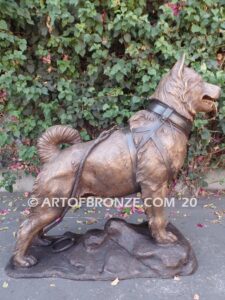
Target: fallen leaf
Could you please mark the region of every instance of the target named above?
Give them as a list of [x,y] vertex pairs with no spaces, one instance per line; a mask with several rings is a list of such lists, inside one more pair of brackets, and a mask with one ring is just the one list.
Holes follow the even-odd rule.
[[113,216],[113,215],[107,212],[104,217],[105,218],[112,218]]
[[119,283],[119,279],[117,278],[110,283],[112,284],[110,285],[115,286]]
[[137,206],[136,208],[135,206],[135,212],[140,213],[138,214],[143,214],[144,212],[144,208],[142,207]]
[[30,193],[28,192],[24,192],[24,197],[27,197],[25,198],[29,197]]
[[221,223],[221,221],[217,219],[213,220],[209,223],[213,224],[217,224]]
[[4,216],[8,214],[9,214],[9,210],[5,209],[4,210],[0,210],[0,216]]
[[9,229],[9,227],[2,227],[1,229],[0,227],[0,231],[5,231]]
[[174,280],[176,281],[180,281],[180,277],[178,276],[174,276]]
[[8,288],[8,282],[4,281],[3,285],[1,286],[4,288]]
[[73,213],[77,211],[79,208],[80,210],[80,206],[72,206],[71,211]]
[[144,219],[142,218],[138,218],[137,221],[139,223],[143,223]]
[[28,208],[24,208],[26,209],[22,211],[21,214],[25,216],[29,215],[30,213],[30,209]]
[[197,227],[202,228],[204,227],[204,225],[200,223],[199,224],[198,222]]
[[93,218],[88,219],[85,223],[85,224],[90,225],[96,223],[97,223],[97,219]]
[[216,211],[213,213],[217,216],[218,220],[221,220],[224,214],[224,211]]
[[207,204],[202,207],[207,208],[215,209],[216,207],[214,203],[211,203]]

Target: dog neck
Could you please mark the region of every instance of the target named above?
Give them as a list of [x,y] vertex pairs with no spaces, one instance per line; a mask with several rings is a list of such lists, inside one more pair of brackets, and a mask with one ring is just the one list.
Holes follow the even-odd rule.
[[194,116],[190,111],[189,106],[188,108],[188,103],[184,101],[185,100],[178,96],[178,92],[176,90],[176,86],[171,84],[172,80],[170,80],[170,75],[168,74],[162,78],[154,93],[149,99],[158,99],[159,101],[172,108],[179,114],[192,122],[193,122]]
[[155,99],[152,99],[149,105],[147,110],[154,113],[160,117],[161,122],[168,122],[176,127],[185,134],[188,138],[192,128],[192,122],[188,119],[180,114],[173,108],[157,99],[153,98]]

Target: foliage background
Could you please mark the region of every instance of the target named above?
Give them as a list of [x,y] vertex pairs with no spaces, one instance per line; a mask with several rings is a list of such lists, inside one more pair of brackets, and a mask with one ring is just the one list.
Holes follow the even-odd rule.
[[[1,149],[0,154],[1,166],[13,169],[25,169],[31,172],[37,171],[38,160],[36,155],[35,140],[46,128],[54,124],[70,124],[80,130],[84,141],[94,137],[101,131],[115,123],[123,124],[133,113],[146,106],[146,97],[153,93],[162,75],[170,69],[182,51],[187,54],[187,63],[202,75],[207,81],[223,86],[225,79],[224,71],[225,61],[225,8],[223,0],[188,0],[183,2],[119,0],[98,1],[76,0],[0,0],[0,145]],[[187,162],[183,172],[188,179],[197,180],[206,167],[221,166],[224,160],[225,106],[224,93],[219,102],[219,113],[216,120],[207,120],[203,115],[199,115],[195,122],[189,149]],[[1,185],[13,185],[7,171]]]

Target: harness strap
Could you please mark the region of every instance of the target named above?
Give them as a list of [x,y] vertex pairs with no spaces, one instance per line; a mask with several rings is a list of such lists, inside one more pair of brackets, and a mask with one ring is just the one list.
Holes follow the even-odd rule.
[[167,150],[163,145],[160,139],[159,139],[154,135],[152,138],[153,141],[161,156],[165,164],[169,174],[169,179],[172,179],[174,175],[174,168],[172,162],[172,161],[169,154]]
[[[137,151],[141,148],[150,140],[152,140],[155,146],[159,152],[163,160],[168,172],[169,178],[173,179],[174,171],[172,161],[169,154],[167,150],[163,145],[160,139],[156,135],[158,129],[163,125],[164,125],[164,120],[160,119],[158,119],[149,127],[144,127],[134,128],[131,133],[145,133],[142,137],[139,143],[136,147]],[[168,110],[167,109],[166,115],[170,115],[172,111]]]
[[133,183],[135,186],[137,191],[138,189],[138,184],[136,180],[137,161],[136,154],[136,148],[134,143],[132,134],[129,128],[130,127],[125,127],[127,128],[123,128],[122,131],[125,135],[126,140],[128,147],[131,160],[132,164],[132,175]]
[[138,150],[144,146],[155,134],[156,131],[162,126],[164,122],[160,121],[161,120],[156,120],[155,122],[148,127],[141,127],[132,129],[132,133],[144,133],[146,134],[142,135],[141,139],[138,145],[137,146],[137,150]]
[[148,111],[152,112],[156,114],[163,120],[167,120],[174,126],[181,131],[182,131],[188,138],[192,128],[192,122],[188,119],[175,111],[175,110],[164,103],[163,103],[157,99],[151,99],[151,101],[148,107]]
[[154,113],[159,117],[149,126],[145,126],[137,128],[132,129],[132,133],[145,133],[141,137],[140,143],[136,146],[137,151],[142,147],[150,140],[152,140],[155,146],[158,150],[165,164],[168,171],[169,177],[172,179],[175,170],[174,169],[171,158],[167,150],[163,145],[159,137],[157,137],[157,132],[159,128],[165,124],[170,125],[172,131],[172,125],[181,131],[188,137],[190,133],[192,126],[191,121],[186,118],[164,103],[163,103],[157,99],[151,99],[151,102],[148,108],[149,111]]
[[174,111],[173,109],[167,106],[160,106],[160,110],[154,111],[157,106],[153,106],[153,112],[158,113],[156,114],[160,113],[159,118],[152,124],[148,127],[141,127],[132,129],[132,133],[146,133],[144,134],[143,134],[139,143],[137,146],[137,151],[141,148],[151,139],[159,152],[163,160],[168,172],[169,178],[173,177],[174,170],[171,158],[167,150],[163,145],[160,139],[156,135],[157,132],[159,128],[163,126],[167,120],[171,121],[170,118]]

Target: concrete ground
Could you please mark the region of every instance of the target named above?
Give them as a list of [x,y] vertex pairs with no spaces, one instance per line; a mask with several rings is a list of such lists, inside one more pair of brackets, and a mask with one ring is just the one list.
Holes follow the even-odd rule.
[[[7,277],[3,269],[11,255],[15,239],[15,231],[17,230],[21,213],[27,206],[27,199],[21,194],[16,193],[12,194],[4,193],[0,193],[0,300],[12,300],[16,299],[29,300],[52,299],[57,300],[66,299],[96,299],[103,300],[127,299],[131,300],[135,299],[169,300],[179,299],[184,300],[215,300],[225,300],[225,240],[224,236],[225,222],[225,196],[212,195],[197,200],[197,207],[191,207],[189,202],[184,208],[184,201],[177,200],[174,207],[167,208],[170,221],[179,228],[182,233],[190,240],[196,254],[199,263],[199,267],[195,274],[187,277],[180,277],[172,279],[136,279],[120,281],[115,287],[109,282],[79,281],[73,281],[54,278],[50,279],[14,279]],[[69,230],[79,232],[83,232],[91,228],[97,227],[102,228],[107,218],[113,215],[120,216],[120,212],[115,210],[107,210],[104,208],[97,208],[94,212],[90,209],[81,208],[77,213],[70,212],[66,217],[63,223],[56,228],[55,232],[62,233]],[[145,214],[135,213],[126,219],[135,222],[142,222]]]

